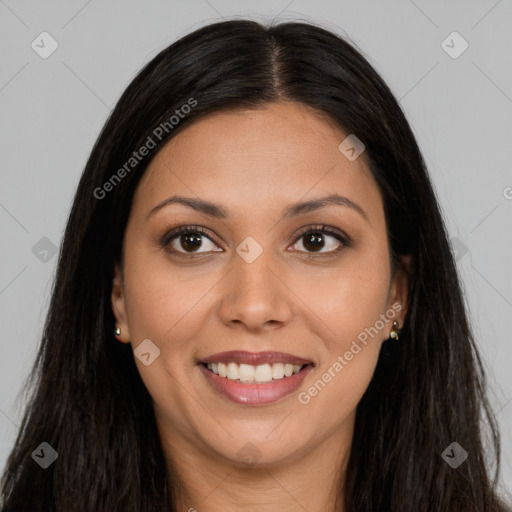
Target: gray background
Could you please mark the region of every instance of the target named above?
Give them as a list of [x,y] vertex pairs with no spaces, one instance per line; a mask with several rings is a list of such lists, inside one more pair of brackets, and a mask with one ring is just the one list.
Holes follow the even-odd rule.
[[[512,491],[512,342],[510,334],[512,311],[512,175],[509,150],[512,139],[512,2],[506,0],[435,2],[405,0],[382,2],[358,1],[236,1],[230,0],[154,1],[0,1],[0,72],[1,152],[0,225],[1,232],[0,283],[1,354],[0,361],[0,463],[2,467],[12,445],[23,405],[14,401],[33,359],[46,312],[57,259],[51,250],[59,245],[73,195],[92,145],[115,102],[139,68],[164,47],[189,32],[215,20],[245,15],[261,22],[272,19],[313,21],[351,39],[388,82],[407,114],[429,167],[453,242],[475,333],[489,375],[490,397],[503,439],[502,480]],[[33,40],[39,52],[51,50],[51,41],[40,33],[47,31],[59,46],[46,60],[31,47]],[[461,40],[449,35],[456,30],[470,46],[456,58],[451,57],[463,48]]]

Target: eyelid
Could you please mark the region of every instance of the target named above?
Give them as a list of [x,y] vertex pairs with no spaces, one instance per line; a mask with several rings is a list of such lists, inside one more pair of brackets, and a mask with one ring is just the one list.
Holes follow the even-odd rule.
[[[336,238],[343,246],[347,247],[351,246],[352,242],[351,238],[342,231],[337,228],[323,224],[308,225],[301,228],[288,243],[295,244],[307,233],[312,232],[320,232]],[[172,240],[181,235],[189,232],[201,234],[217,245],[220,245],[217,237],[208,229],[198,225],[183,225],[166,231],[160,242],[163,248],[167,247]],[[206,255],[211,254],[212,251],[194,253],[190,253],[173,250],[170,250],[171,253],[185,256]],[[309,255],[322,254],[324,255],[333,254],[339,251],[339,248],[325,253],[320,253],[300,251],[296,252],[304,252]]]
[[345,233],[343,231],[328,225],[322,224],[318,224],[316,225],[309,225],[299,229],[298,233],[293,240],[293,243],[295,243],[304,235],[309,232],[320,232],[325,233],[336,238],[341,241],[346,245],[350,245],[352,241],[350,237]]
[[[194,233],[198,233],[207,238],[211,241],[217,245],[219,245],[219,239],[208,229],[198,225],[183,225],[169,230],[165,233],[161,240],[162,247],[168,246],[172,240],[178,236],[191,232]],[[178,254],[188,254],[184,253],[178,252]],[[192,255],[195,253],[187,253]]]

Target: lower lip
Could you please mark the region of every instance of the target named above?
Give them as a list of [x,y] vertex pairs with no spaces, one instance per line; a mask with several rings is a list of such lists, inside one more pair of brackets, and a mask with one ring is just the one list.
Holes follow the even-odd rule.
[[244,384],[218,375],[209,370],[204,364],[199,364],[201,370],[215,390],[221,393],[229,399],[236,403],[246,405],[263,405],[273,403],[289,395],[298,389],[305,377],[312,369],[312,365],[305,366],[300,372],[291,376],[265,383],[257,384]]

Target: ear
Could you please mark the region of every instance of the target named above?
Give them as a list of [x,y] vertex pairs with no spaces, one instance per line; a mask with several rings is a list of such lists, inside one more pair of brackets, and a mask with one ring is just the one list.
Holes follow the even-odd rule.
[[116,339],[124,343],[130,343],[130,335],[127,321],[126,304],[122,282],[122,278],[119,264],[116,264],[114,271],[113,285],[111,295],[112,310],[116,320],[116,324],[121,330],[121,335],[115,335]]
[[[388,303],[388,311],[390,308],[396,311],[396,315],[390,323],[390,328],[394,320],[398,323],[398,327],[400,330],[403,326],[410,302],[409,292],[410,274],[411,276],[413,262],[412,255],[400,255],[395,274],[392,280]],[[398,304],[400,304],[400,308],[398,308]]]

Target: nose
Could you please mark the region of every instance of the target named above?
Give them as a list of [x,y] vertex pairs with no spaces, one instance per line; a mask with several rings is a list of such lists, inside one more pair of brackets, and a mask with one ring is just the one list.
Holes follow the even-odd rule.
[[226,276],[222,283],[222,297],[219,309],[219,314],[223,323],[231,328],[235,327],[242,328],[253,333],[280,328],[289,323],[292,313],[292,305],[290,301],[293,295],[284,283],[276,264],[271,261],[264,251],[254,262],[248,263],[235,254],[231,270]]

